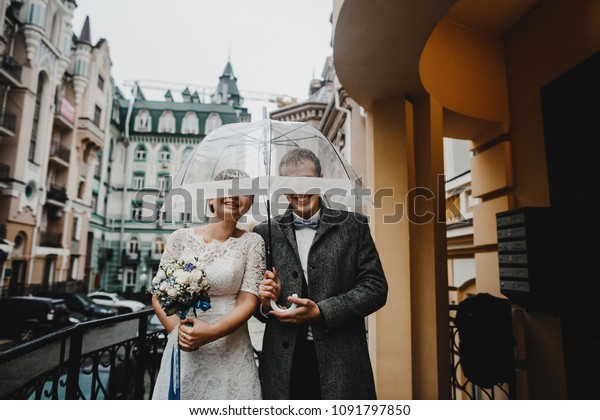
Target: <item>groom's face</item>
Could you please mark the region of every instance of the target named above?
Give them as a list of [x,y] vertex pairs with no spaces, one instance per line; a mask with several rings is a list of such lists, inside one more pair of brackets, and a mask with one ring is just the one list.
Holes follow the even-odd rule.
[[[313,215],[319,210],[319,195],[307,194],[287,194],[286,197],[289,201],[293,211],[299,216],[305,219],[309,219]],[[313,162],[309,160],[302,160],[296,164],[289,164],[282,168],[281,173],[282,176],[308,177],[318,177],[318,172]]]

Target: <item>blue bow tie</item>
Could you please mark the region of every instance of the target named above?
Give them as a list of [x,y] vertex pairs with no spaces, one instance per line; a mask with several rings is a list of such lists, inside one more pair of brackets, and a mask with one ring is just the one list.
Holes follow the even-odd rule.
[[309,228],[315,230],[317,229],[319,222],[320,217],[316,217],[310,220],[306,220],[298,218],[294,218],[293,225],[295,230],[298,230],[304,228]]

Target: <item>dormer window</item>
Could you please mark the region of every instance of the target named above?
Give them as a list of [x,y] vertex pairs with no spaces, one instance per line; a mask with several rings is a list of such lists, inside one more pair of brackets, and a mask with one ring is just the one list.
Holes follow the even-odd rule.
[[216,129],[222,126],[222,121],[218,113],[211,113],[208,117],[206,121],[205,132],[207,134]]
[[187,112],[182,122],[182,126],[181,130],[182,134],[199,134],[198,124],[198,120],[197,116],[195,112]]
[[135,154],[134,154],[136,162],[137,161],[145,161],[146,159],[147,154],[146,149],[143,145],[138,145],[135,150]]
[[151,116],[148,110],[140,110],[136,115],[134,127],[134,131],[141,132],[150,132],[151,128]]
[[175,118],[173,112],[167,110],[162,113],[159,120],[158,133],[175,133]]

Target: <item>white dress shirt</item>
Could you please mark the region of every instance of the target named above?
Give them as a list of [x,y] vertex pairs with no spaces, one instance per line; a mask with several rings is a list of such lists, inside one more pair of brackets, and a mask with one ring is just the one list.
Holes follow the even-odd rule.
[[[295,230],[296,241],[301,264],[304,274],[304,278],[308,285],[308,273],[307,269],[308,261],[308,255],[317,230],[312,229],[308,227],[300,228]],[[320,210],[309,219],[306,221],[312,221],[315,219],[320,217]],[[308,330],[307,339],[312,340],[313,338],[311,329],[309,325]],[[294,219],[305,220],[299,216],[294,213]],[[302,298],[307,298],[307,296],[302,296]]]

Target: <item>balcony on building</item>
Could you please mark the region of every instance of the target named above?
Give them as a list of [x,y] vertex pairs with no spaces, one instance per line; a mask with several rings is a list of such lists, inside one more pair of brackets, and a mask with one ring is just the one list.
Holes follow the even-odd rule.
[[122,257],[122,262],[123,264],[134,263],[139,263],[141,259],[141,254],[138,250],[138,252],[130,252],[127,250],[123,250]]
[[62,237],[61,233],[53,232],[40,232],[40,236],[39,245],[44,247],[61,248],[62,246],[61,241],[61,237]]
[[0,180],[6,180],[10,179],[10,169],[9,165],[4,164],[0,164]]
[[59,141],[53,141],[51,145],[50,156],[50,162],[58,164],[60,166],[67,168],[69,167],[70,157],[70,150],[62,145]]
[[17,118],[15,114],[9,112],[4,110],[5,111],[0,111],[0,137],[15,137],[16,124]]
[[56,104],[56,108],[54,118],[54,125],[58,130],[63,131],[69,131],[74,129],[76,111],[74,106],[70,102],[64,98],[61,98]]
[[93,143],[96,147],[103,148],[104,131],[92,120],[88,118],[78,118],[77,123],[77,128],[79,141],[86,147],[89,142]]
[[22,87],[21,81],[21,77],[22,67],[13,57],[8,54],[0,54],[0,84],[20,88]]
[[70,251],[72,255],[76,255],[80,254],[80,241],[78,240],[72,239],[70,249]]
[[111,248],[100,248],[99,253],[99,260],[102,261],[112,261],[113,257],[113,249]]
[[53,205],[57,205],[63,208],[68,198],[67,193],[65,187],[54,184],[49,184],[47,192],[47,199],[48,203]]

